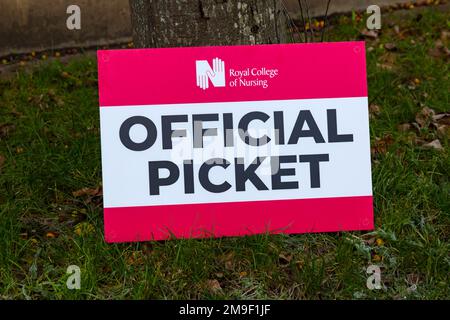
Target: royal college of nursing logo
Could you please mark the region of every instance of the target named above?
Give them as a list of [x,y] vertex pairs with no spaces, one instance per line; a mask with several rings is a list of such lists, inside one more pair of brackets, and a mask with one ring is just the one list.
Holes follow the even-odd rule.
[[213,66],[211,67],[207,60],[196,60],[196,76],[197,86],[204,90],[209,89],[209,80],[214,87],[225,87],[225,62],[218,58],[214,58],[212,61]]

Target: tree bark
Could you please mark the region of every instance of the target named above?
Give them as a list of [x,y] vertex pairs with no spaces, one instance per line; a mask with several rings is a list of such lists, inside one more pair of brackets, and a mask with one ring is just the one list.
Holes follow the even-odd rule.
[[134,43],[135,47],[166,47],[189,46],[231,45],[284,43],[286,39],[286,32],[285,17],[282,11],[280,0],[130,0]]

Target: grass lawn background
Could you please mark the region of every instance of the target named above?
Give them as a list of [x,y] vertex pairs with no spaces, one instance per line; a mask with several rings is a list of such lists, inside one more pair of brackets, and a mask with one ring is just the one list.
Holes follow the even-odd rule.
[[[55,61],[36,68],[32,73],[21,71],[9,80],[0,80],[0,298],[17,299],[128,299],[147,298],[328,299],[371,298],[384,299],[449,299],[450,249],[450,169],[449,134],[441,126],[448,118],[441,119],[439,131],[428,107],[436,113],[450,111],[449,102],[448,38],[450,13],[434,6],[417,11],[413,10],[384,14],[382,31],[378,38],[366,38],[370,110],[370,122],[375,219],[376,231],[297,235],[258,235],[249,237],[120,244],[105,244],[103,237],[99,124],[96,60],[88,56],[75,59],[68,64]],[[359,37],[366,20],[355,15],[334,17],[326,38],[330,41],[352,40]],[[370,291],[366,286],[366,268],[372,264],[381,265],[383,289]],[[68,290],[66,270],[70,264],[81,267],[81,290]],[[440,140],[442,149],[427,147],[427,143]]]

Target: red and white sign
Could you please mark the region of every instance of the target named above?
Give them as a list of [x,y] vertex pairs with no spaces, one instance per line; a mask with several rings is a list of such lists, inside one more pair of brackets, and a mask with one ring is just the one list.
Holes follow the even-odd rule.
[[296,233],[368,230],[373,228],[373,215],[367,89],[364,42],[331,43],[117,50],[98,50],[98,59],[105,236],[107,242],[158,240],[179,237],[237,236],[268,232],[275,233]]

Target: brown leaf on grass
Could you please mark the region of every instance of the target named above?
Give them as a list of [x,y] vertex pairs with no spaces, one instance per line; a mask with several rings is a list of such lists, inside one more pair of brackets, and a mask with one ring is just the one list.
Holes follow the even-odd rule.
[[419,137],[418,137],[414,134],[415,135],[411,136],[411,142],[416,145],[421,146],[422,146],[427,143],[427,141]]
[[284,266],[288,266],[292,260],[293,256],[292,254],[282,253],[280,253],[279,256],[279,261],[280,265]]
[[127,262],[127,264],[135,266],[143,265],[145,261],[144,262],[144,257],[143,252],[139,250],[140,251],[134,251],[130,254],[126,260]]
[[448,40],[450,36],[450,31],[446,30],[442,30],[440,36],[440,40],[444,42],[442,43],[447,43]]
[[85,203],[91,203],[95,205],[96,206],[100,206],[102,201],[102,195],[103,195],[101,186],[99,186],[95,188],[83,188],[76,191],[72,193],[74,197],[79,198],[81,197]]
[[0,140],[9,136],[15,129],[16,128],[14,124],[9,123],[5,123],[0,125]]
[[397,47],[395,43],[385,43],[384,46],[385,49],[389,51],[393,51],[397,49]]
[[404,124],[399,124],[397,127],[398,131],[402,132],[406,132],[412,129],[414,127],[409,123],[402,123]]
[[425,128],[429,126],[429,125],[432,121],[435,114],[435,112],[434,110],[429,108],[430,107],[423,107],[421,111],[417,113],[415,119],[420,128]]
[[442,49],[444,46],[444,44],[442,40],[440,39],[439,39],[435,41],[435,47],[439,49]]
[[389,64],[383,63],[376,63],[376,66],[380,68],[381,69],[385,70],[389,70],[389,71],[393,69],[394,67],[394,66]]
[[446,46],[445,48],[444,46],[443,51],[446,57],[450,57],[450,48],[449,50]]
[[393,137],[389,134],[381,138],[376,137],[373,143],[372,144],[371,151],[372,155],[383,154],[387,153],[388,148],[394,141]]
[[233,271],[234,269],[234,252],[229,252],[221,257],[220,260],[223,264],[224,262],[225,269],[229,271]]
[[432,116],[433,123],[434,121],[438,127],[440,125],[445,125],[450,126],[450,113],[439,113]]
[[50,238],[48,239],[55,238],[56,238],[60,235],[56,232],[47,232],[46,234],[46,238]]
[[415,118],[416,122],[411,123],[419,132],[422,129],[436,129],[442,124],[446,125],[450,125],[450,114],[444,113],[436,114],[434,110],[428,107],[424,107],[416,114]]
[[370,30],[364,29],[365,30],[361,31],[361,36],[363,36],[364,38],[375,39],[379,37],[378,32],[374,30]]
[[438,58],[442,56],[442,50],[440,48],[434,47],[436,48],[430,48],[428,51],[429,56],[436,58]]
[[450,126],[448,125],[439,125],[437,128],[437,134],[439,138],[443,139],[447,138],[450,139]]
[[233,271],[234,269],[234,263],[231,261],[225,261],[225,269],[229,271]]
[[213,293],[221,292],[222,288],[218,280],[214,279],[212,280],[208,280],[206,281],[206,285],[209,291]]
[[374,237],[372,237],[368,239],[364,242],[368,245],[371,246],[375,244],[376,242],[376,238]]
[[443,148],[439,140],[437,139],[436,139],[431,142],[424,144],[423,147],[431,149],[439,150],[439,151],[443,150]]
[[294,262],[297,267],[297,268],[301,270],[304,266],[305,265],[305,261],[301,259],[299,260],[297,260]]
[[384,54],[380,56],[379,61],[376,65],[377,65],[377,67],[387,70],[391,70],[394,69],[396,58],[396,54],[392,52],[385,52]]
[[436,58],[445,57],[449,57],[450,53],[449,49],[446,46],[443,41],[444,40],[439,39],[437,41],[436,39],[435,45],[434,47],[429,49],[428,54],[433,57]]
[[410,273],[409,275],[408,273],[406,280],[409,285],[415,285],[419,284],[420,280],[420,276],[419,275],[414,273]]
[[50,88],[51,89],[48,89],[47,93],[50,97],[54,98],[56,95],[56,91],[54,89]]
[[93,188],[89,188],[85,187],[85,188],[80,189],[72,193],[74,197],[89,196],[93,197],[102,195],[102,191],[100,187]]
[[374,117],[379,115],[381,113],[381,109],[379,105],[374,104],[370,104],[369,107],[369,116],[370,118],[374,118]]

